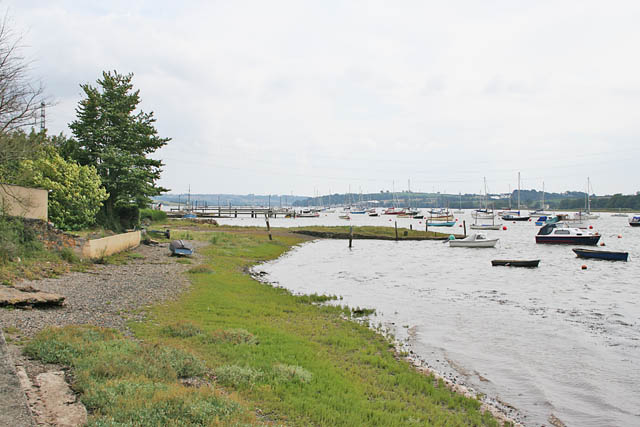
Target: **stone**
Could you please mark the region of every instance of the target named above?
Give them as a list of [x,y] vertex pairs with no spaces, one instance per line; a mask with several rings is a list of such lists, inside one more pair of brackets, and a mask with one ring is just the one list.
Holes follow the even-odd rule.
[[64,303],[65,297],[62,295],[38,291],[32,288],[25,289],[24,291],[16,287],[0,286],[0,306],[30,306],[53,305],[61,305]]

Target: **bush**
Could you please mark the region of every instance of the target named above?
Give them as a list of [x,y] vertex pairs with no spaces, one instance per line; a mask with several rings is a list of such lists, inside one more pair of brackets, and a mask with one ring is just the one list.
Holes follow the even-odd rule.
[[0,214],[0,263],[5,263],[17,257],[24,257],[37,250],[42,249],[42,244],[37,239],[35,232],[31,228],[27,227],[21,218],[7,216]]
[[232,386],[243,386],[252,385],[259,381],[264,375],[262,371],[248,367],[243,367],[236,365],[226,365],[215,369],[214,373],[216,376],[219,383],[223,385]]
[[144,220],[146,219],[152,222],[157,222],[166,220],[167,216],[166,212],[159,210],[146,208],[140,210],[140,220]]

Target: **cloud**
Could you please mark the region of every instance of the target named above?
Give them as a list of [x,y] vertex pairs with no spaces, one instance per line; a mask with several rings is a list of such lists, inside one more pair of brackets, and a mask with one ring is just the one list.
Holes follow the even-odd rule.
[[[604,6],[598,2],[460,2],[453,4],[410,2],[395,4],[380,1],[272,2],[137,1],[98,3],[17,0],[5,2],[18,28],[25,29],[30,55],[37,59],[33,73],[42,77],[57,105],[48,111],[49,128],[56,133],[65,130],[81,97],[80,83],[94,83],[104,69],[135,73],[134,85],[141,90],[142,109],[155,112],[159,133],[174,140],[157,154],[167,163],[161,184],[180,191],[190,185],[195,192],[291,192],[312,194],[315,189],[345,191],[350,186],[372,192],[412,178],[412,188],[430,190],[446,181],[449,192],[474,192],[485,175],[500,192],[513,185],[518,170],[540,182],[543,177],[549,191],[582,188],[587,173],[603,192],[635,192],[637,179],[621,179],[621,170],[638,151],[632,143],[640,136],[638,114],[640,58],[633,54],[640,38],[637,22],[640,5],[630,1]],[[615,154],[620,143],[632,150],[625,157]],[[576,152],[587,157],[575,161]]]

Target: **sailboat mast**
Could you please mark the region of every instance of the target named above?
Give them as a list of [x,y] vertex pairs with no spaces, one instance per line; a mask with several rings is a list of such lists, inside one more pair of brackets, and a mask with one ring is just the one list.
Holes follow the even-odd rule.
[[520,172],[518,172],[518,215],[520,212]]
[[588,176],[587,189],[587,213],[590,213],[590,179]]

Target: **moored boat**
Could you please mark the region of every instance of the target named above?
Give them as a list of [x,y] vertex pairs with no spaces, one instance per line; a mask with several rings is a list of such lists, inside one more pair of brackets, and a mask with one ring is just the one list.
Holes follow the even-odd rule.
[[584,258],[599,259],[615,261],[628,261],[628,252],[605,251],[601,250],[596,250],[575,248],[573,250],[579,258]]
[[578,228],[570,227],[567,224],[559,222],[561,223],[547,224],[541,228],[535,238],[537,243],[548,244],[588,245],[592,246],[597,244],[601,236],[599,234],[590,232],[586,230]]
[[450,247],[465,247],[486,248],[495,247],[499,239],[487,239],[486,235],[482,233],[474,233],[463,239],[457,239],[453,238],[448,241]]
[[480,230],[500,230],[502,226],[499,224],[471,224],[469,229]]
[[640,226],[640,216],[633,216],[629,221],[629,225],[633,227],[638,226]]
[[492,266],[501,266],[522,267],[531,268],[538,267],[540,260],[536,259],[537,260],[491,260]]
[[454,221],[434,221],[428,220],[427,222],[427,226],[440,227],[451,227],[455,225],[457,223]]

